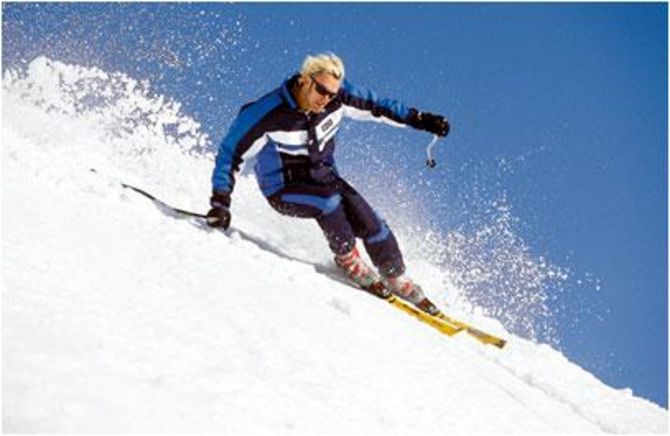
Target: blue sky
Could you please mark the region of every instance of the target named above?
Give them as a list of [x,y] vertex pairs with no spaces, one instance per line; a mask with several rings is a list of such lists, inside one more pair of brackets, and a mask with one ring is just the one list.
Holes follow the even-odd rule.
[[[3,68],[19,65],[41,55],[68,62],[123,71],[136,78],[150,80],[154,89],[183,103],[184,110],[200,122],[216,144],[224,134],[239,106],[271,89],[298,67],[306,54],[331,50],[345,59],[350,80],[420,108],[448,115],[453,133],[435,148],[439,166],[431,172],[423,166],[423,148],[431,137],[381,126],[353,125],[341,134],[339,157],[341,170],[359,184],[380,185],[377,164],[396,173],[404,183],[420,182],[408,195],[419,196],[428,221],[444,233],[466,228],[488,212],[476,198],[503,199],[515,217],[513,229],[533,256],[569,271],[569,279],[559,285],[552,314],[561,348],[568,357],[615,387],[631,387],[635,393],[667,407],[667,105],[667,3],[512,3],[494,4],[460,3],[197,4],[107,4],[103,3],[3,4]],[[347,149],[345,144],[385,143],[384,150],[361,147]],[[505,288],[500,286],[498,298],[505,298]]]

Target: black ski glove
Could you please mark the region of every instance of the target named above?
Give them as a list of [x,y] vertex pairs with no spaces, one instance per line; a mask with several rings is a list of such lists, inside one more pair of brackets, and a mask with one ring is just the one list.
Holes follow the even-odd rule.
[[442,137],[446,137],[450,129],[449,121],[443,116],[426,112],[422,112],[416,109],[411,109],[409,120],[409,125],[417,129],[424,130],[439,136]]
[[210,199],[211,209],[207,214],[206,223],[211,227],[221,228],[226,231],[230,226],[231,216],[229,209],[230,203],[230,195],[227,193],[223,193],[214,191]]

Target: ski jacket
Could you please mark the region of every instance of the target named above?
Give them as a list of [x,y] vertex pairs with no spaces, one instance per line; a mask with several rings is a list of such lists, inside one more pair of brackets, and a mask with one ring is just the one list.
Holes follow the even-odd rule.
[[300,110],[290,90],[298,78],[297,74],[287,80],[278,88],[258,99],[243,106],[219,147],[212,178],[213,191],[228,194],[232,192],[235,182],[234,174],[239,170],[244,158],[256,157],[255,172],[260,188],[265,196],[273,195],[287,184],[319,179],[322,174],[337,174],[334,157],[336,134],[344,117],[361,120],[378,121],[401,127],[408,126],[415,110],[397,101],[378,97],[374,92],[355,86],[345,79],[338,93],[327,105],[321,113],[306,113]]

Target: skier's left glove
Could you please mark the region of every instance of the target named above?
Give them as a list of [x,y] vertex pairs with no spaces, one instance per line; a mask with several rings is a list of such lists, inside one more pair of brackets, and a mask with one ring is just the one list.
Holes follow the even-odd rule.
[[230,226],[231,216],[229,209],[230,203],[230,195],[227,193],[223,193],[214,191],[210,199],[211,208],[206,217],[206,223],[211,227],[223,228],[223,230],[227,230]]
[[416,109],[411,109],[410,115],[408,119],[409,125],[417,129],[424,130],[441,137],[446,137],[448,134],[451,126],[445,116],[430,113],[428,112],[422,112]]

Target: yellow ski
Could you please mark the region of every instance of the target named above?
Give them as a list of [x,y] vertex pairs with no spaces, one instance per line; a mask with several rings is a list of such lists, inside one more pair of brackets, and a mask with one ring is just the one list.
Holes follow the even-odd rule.
[[506,341],[493,335],[489,334],[453,318],[440,313],[435,316],[429,314],[400,299],[392,295],[385,300],[395,307],[413,316],[419,320],[427,324],[444,334],[452,336],[462,331],[464,331],[482,343],[493,345],[499,348],[505,347]]
[[499,348],[503,348],[507,342],[505,340],[484,332],[465,323],[457,320],[441,313],[437,317],[442,320],[465,331],[476,339],[485,344],[490,344],[495,346]]
[[434,317],[391,294],[390,298],[385,299],[393,306],[411,315],[441,332],[450,336],[452,336],[464,329],[441,319]]

